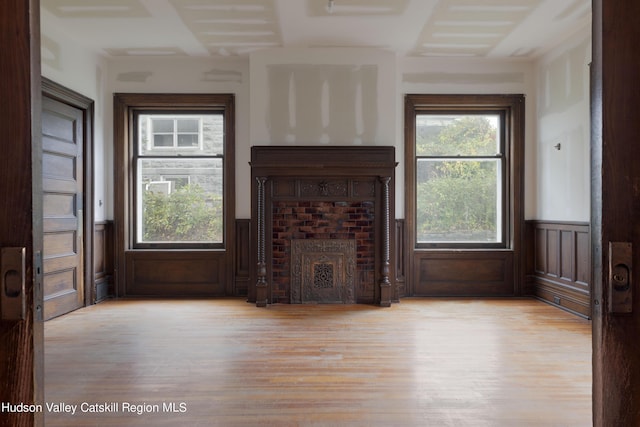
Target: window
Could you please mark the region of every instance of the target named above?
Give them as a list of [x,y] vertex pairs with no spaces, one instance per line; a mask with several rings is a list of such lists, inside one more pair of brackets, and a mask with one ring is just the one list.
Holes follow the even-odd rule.
[[500,115],[459,113],[454,114],[420,113],[416,116],[416,168],[417,172],[416,229],[418,243],[503,243],[502,215],[503,195],[502,174],[504,157],[500,130],[502,122]]
[[221,112],[196,114],[191,112],[185,114],[177,112],[171,115],[136,110],[133,122],[137,124],[134,158],[134,165],[136,180],[136,222],[134,226],[136,231],[135,247],[142,247],[149,244],[219,244],[223,242],[223,180],[224,158],[224,116]]
[[521,166],[514,170],[513,165],[520,164],[518,159],[522,142],[520,134],[514,131],[522,127],[514,122],[514,117],[520,117],[519,110],[514,110],[514,105],[520,105],[521,96],[510,96],[420,95],[407,95],[406,109],[407,133],[407,171],[410,176],[408,210],[407,215],[413,227],[413,239],[416,248],[442,247],[495,248],[509,248],[513,238],[514,207],[520,208],[521,193],[512,191],[521,186]]
[[129,249],[186,249],[225,248],[229,241],[229,228],[233,228],[233,116],[233,95],[192,95],[118,94],[116,106],[123,112],[117,117],[126,120],[122,128],[127,133],[115,138],[123,140],[122,153],[125,158],[119,169],[123,170],[123,175],[118,177],[117,187],[124,189],[121,197],[122,205],[118,208],[125,226],[123,238]]

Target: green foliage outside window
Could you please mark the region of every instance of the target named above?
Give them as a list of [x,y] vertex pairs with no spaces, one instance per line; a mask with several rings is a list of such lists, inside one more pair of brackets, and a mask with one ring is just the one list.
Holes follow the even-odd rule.
[[[428,242],[433,241],[473,241],[480,242],[495,241],[498,227],[499,167],[499,160],[494,157],[498,151],[496,135],[496,129],[485,116],[466,116],[444,122],[443,126],[431,126],[417,127],[416,152],[424,157],[418,157],[417,204],[417,233],[418,241]],[[476,158],[455,160],[457,156],[475,157]]]
[[208,194],[198,185],[185,185],[168,194],[157,192],[147,191],[143,192],[143,240],[149,242],[222,242],[223,224],[222,196]]

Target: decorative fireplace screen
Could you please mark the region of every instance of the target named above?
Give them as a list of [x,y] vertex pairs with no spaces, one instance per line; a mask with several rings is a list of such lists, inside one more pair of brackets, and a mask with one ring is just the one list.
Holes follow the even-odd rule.
[[355,287],[356,259],[356,240],[334,239],[304,239],[291,241],[292,272],[291,295],[291,303],[355,303],[354,291]]

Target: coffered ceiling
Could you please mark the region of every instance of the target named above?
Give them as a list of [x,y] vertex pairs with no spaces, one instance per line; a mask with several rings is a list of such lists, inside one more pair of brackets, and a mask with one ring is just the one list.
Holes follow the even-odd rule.
[[189,56],[238,57],[259,49],[283,47],[371,47],[392,50],[402,56],[425,57],[455,57],[532,58],[591,21],[591,0],[41,0],[42,19],[79,43],[108,56]]

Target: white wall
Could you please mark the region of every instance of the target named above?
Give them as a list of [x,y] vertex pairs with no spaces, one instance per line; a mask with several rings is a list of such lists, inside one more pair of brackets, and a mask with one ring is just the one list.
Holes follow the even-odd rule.
[[55,18],[43,8],[41,15],[42,75],[53,81],[93,100],[95,112],[94,133],[94,171],[95,183],[94,194],[95,200],[94,213],[96,221],[101,221],[113,217],[113,203],[111,155],[111,112],[110,94],[106,89],[107,67],[106,60],[84,48],[76,42],[65,35],[60,26],[56,25]]
[[[590,28],[586,27],[551,51],[542,56],[535,65],[538,106],[535,119],[536,133],[535,145],[536,150],[535,179],[535,187],[532,192],[535,197],[534,218],[544,220],[567,221],[590,221],[590,97],[589,93],[590,79],[589,64],[591,60],[591,45]],[[560,143],[559,149],[554,147]]]
[[[521,93],[526,95],[525,160],[525,218],[530,219],[589,221],[589,164],[588,69],[590,41],[588,28],[535,62],[429,58],[399,58],[389,52],[373,49],[281,49],[255,52],[248,58],[222,61],[203,58],[119,58],[106,60],[85,51],[48,24],[47,12],[43,10],[43,75],[96,100],[96,220],[113,218],[112,94],[116,92],[183,93],[235,93],[236,100],[236,217],[250,218],[250,145],[319,144],[354,145],[366,144],[395,146],[399,165],[396,172],[397,216],[404,217],[404,183],[403,98],[406,93]],[[561,143],[561,151],[552,147]]]

